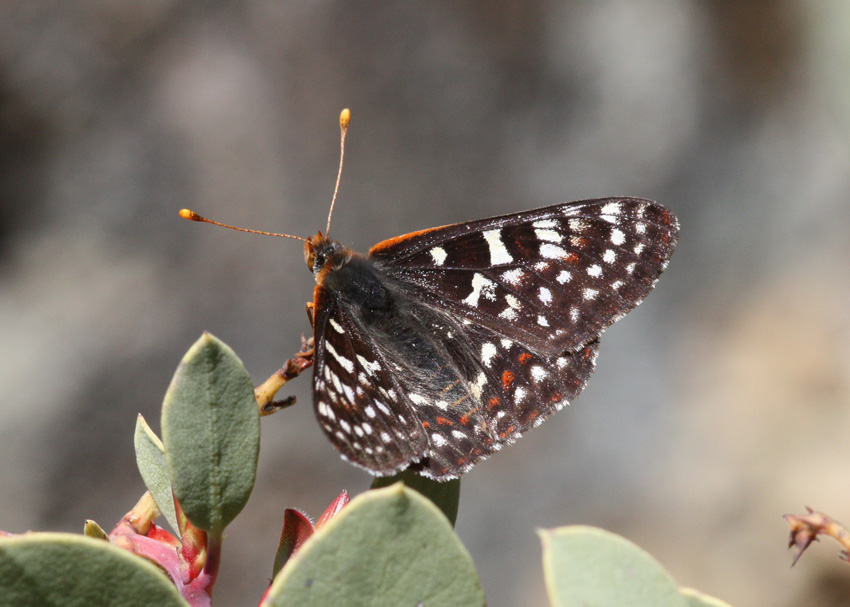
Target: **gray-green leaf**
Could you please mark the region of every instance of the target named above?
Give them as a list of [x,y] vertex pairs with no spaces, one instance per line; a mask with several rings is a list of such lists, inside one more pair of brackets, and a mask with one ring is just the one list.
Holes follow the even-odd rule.
[[180,534],[173,498],[171,483],[169,479],[163,444],[146,422],[142,416],[138,415],[134,438],[135,449],[137,466],[144,482],[161,512],[175,533]]
[[187,517],[195,526],[218,535],[243,508],[254,485],[260,437],[259,417],[251,379],[240,360],[228,346],[206,332],[192,347],[181,361],[165,397],[162,415],[162,428],[166,459],[174,494]]
[[306,542],[275,578],[262,607],[326,607],[330,605],[345,605],[349,607],[396,607],[400,605],[436,607],[479,607],[486,603],[473,563],[443,514],[434,504],[419,494],[399,483],[388,488],[373,490],[358,496]]
[[23,535],[0,538],[0,607],[21,607],[25,606],[56,607],[189,607],[166,575],[150,562],[108,542],[79,535],[59,533],[32,533]]
[[539,531],[543,546],[544,577],[552,607],[585,607],[590,604],[599,607],[688,607],[688,603],[667,571],[645,551],[620,536],[597,528],[581,526],[571,526]]

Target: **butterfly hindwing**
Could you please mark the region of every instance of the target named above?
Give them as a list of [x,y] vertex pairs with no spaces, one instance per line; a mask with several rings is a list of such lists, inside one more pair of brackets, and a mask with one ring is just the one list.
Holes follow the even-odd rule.
[[345,457],[360,466],[378,474],[389,474],[409,466],[430,477],[442,480],[457,477],[481,459],[516,439],[522,432],[537,425],[581,391],[594,367],[597,344],[595,340],[578,351],[548,357],[481,326],[473,325],[401,293],[394,294],[400,304],[396,315],[375,320],[358,313],[336,292],[321,294],[321,314],[316,317],[317,332],[324,337],[317,341],[314,371],[315,406],[321,427]]

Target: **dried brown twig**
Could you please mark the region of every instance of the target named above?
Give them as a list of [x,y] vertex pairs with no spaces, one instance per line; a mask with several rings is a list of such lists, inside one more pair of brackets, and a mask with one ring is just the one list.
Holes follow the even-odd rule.
[[796,547],[797,551],[791,566],[797,562],[807,548],[821,535],[831,537],[837,541],[843,549],[840,554],[841,559],[850,562],[850,532],[842,525],[824,513],[816,512],[807,507],[808,514],[802,515],[783,515],[790,528],[789,548]]

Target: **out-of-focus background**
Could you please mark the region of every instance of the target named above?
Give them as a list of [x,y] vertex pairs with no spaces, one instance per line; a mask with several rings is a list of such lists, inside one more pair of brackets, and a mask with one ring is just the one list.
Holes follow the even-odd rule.
[[[655,555],[680,581],[741,606],[848,605],[850,571],[830,542],[818,544],[791,570],[782,515],[809,505],[850,521],[850,11],[847,0],[647,0],[349,3],[254,0],[215,2],[81,0],[73,3],[0,2],[0,528],[81,531],[85,517],[110,527],[144,490],[133,461],[132,432],[139,411],[157,428],[161,399],[180,357],[204,329],[233,346],[259,383],[297,349],[313,284],[298,242],[249,236],[179,220],[181,206],[236,225],[308,236],[323,228],[337,170],[339,110],[350,106],[353,116],[333,236],[361,251],[385,238],[422,228],[589,197],[625,194],[659,199],[677,212],[682,225],[679,249],[655,291],[642,306],[604,334],[597,372],[583,395],[569,408],[465,476],[457,531],[474,557],[491,607],[546,605],[536,528],[578,523],[600,525],[632,539]],[[284,508],[295,505],[316,516],[343,487],[356,494],[368,487],[370,477],[341,461],[313,419],[307,376],[287,386],[301,405],[265,420],[258,483],[250,504],[229,530],[216,600],[223,605],[256,605],[266,585]]]

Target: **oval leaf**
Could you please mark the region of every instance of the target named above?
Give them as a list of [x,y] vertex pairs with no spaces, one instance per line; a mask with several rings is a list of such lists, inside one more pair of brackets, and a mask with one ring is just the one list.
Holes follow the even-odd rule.
[[175,497],[189,520],[198,528],[218,535],[241,510],[249,497],[255,481],[260,432],[258,410],[250,377],[239,359],[228,346],[206,332],[190,349],[181,362],[165,396],[162,415],[162,429],[166,460]]
[[552,607],[577,607],[591,605],[598,607],[688,607],[688,603],[667,571],[645,551],[618,535],[594,527],[571,526],[539,531],[543,546],[544,577]]
[[168,578],[153,564],[105,541],[65,533],[32,533],[19,536],[0,538],[0,606],[87,607],[94,605],[101,607],[185,607],[189,606]]
[[168,523],[175,532],[179,533],[178,521],[165,457],[163,444],[146,422],[142,415],[138,415],[134,439],[137,466],[143,479],[155,502]]
[[453,528],[456,522],[458,512],[460,495],[460,478],[454,479],[449,481],[441,482],[426,478],[408,469],[392,476],[375,478],[370,488],[375,489],[387,487],[397,482],[402,482],[408,487],[417,491],[432,501],[443,513],[448,518]]
[[443,514],[427,499],[399,483],[388,488],[369,491],[355,498],[339,514],[307,540],[275,579],[262,605],[266,607],[326,607],[330,605],[345,605],[349,607],[397,607],[401,605],[436,607],[483,607],[485,600],[473,563]]

